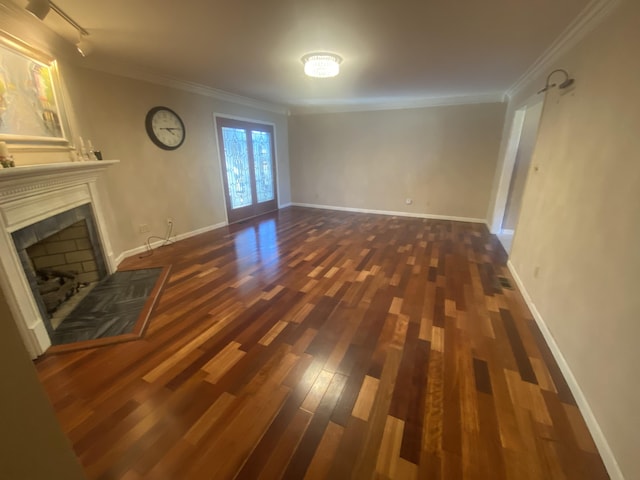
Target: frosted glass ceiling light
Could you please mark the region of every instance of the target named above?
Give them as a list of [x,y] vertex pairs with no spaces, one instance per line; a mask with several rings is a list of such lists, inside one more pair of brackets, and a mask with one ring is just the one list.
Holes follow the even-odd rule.
[[342,58],[336,54],[324,52],[313,52],[302,57],[302,61],[304,65],[304,71],[307,76],[319,78],[326,78],[338,76],[340,69],[340,63],[342,62]]

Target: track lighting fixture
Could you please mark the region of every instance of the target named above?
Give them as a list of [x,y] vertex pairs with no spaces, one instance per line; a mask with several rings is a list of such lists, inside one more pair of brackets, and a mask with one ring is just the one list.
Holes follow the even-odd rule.
[[[545,87],[538,92],[538,94],[543,93],[553,87],[557,85],[559,89],[565,89],[574,84],[576,79],[571,78],[566,70],[562,69],[556,69],[551,72],[547,77]],[[556,73],[560,73],[564,74],[564,80],[559,84],[554,83],[550,84],[551,77]]]
[[58,6],[54,3],[48,0],[29,0],[26,10],[34,15],[41,20],[44,20],[50,10],[55,11],[61,18],[78,31],[79,37],[78,41],[76,43],[77,51],[85,58],[93,49],[91,44],[88,40],[89,32],[80,25]]
[[50,10],[50,5],[48,0],[29,0],[29,1],[26,7],[26,10],[41,20],[43,20],[48,14]]
[[85,35],[81,34],[80,33],[80,37],[77,43],[76,42],[76,47],[79,53],[84,57],[88,56],[91,52],[93,50],[93,46],[92,45],[88,40]]

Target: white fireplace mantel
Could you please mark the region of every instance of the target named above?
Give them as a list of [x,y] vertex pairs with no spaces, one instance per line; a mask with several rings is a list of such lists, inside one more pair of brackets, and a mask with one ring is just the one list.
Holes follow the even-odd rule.
[[117,164],[118,160],[59,163],[18,167],[7,169],[0,169],[0,285],[30,355],[35,358],[45,352],[51,343],[13,241],[12,233],[20,229],[73,208],[90,203],[96,222],[96,226],[104,251],[107,270],[111,273],[115,270],[114,257],[106,226],[96,182],[100,174],[110,165]]

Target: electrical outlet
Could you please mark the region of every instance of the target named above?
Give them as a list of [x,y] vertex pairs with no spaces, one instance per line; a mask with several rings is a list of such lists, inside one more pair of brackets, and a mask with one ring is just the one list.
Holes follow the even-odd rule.
[[139,227],[139,233],[146,233],[150,231],[149,226],[148,224],[140,224]]
[[166,220],[167,225],[173,224],[174,222],[173,218],[171,217],[167,217]]
[[405,200],[405,204],[407,205],[411,205],[413,202],[414,201],[410,198],[406,198]]

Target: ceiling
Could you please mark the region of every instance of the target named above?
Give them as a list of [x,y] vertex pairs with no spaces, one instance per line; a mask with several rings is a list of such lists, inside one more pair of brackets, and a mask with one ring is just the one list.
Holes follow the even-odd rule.
[[[444,97],[490,95],[506,92],[553,42],[588,4],[589,0],[292,0],[111,0],[105,1],[55,0],[56,4],[89,32],[95,51],[83,61],[95,66],[117,65],[121,68],[169,77],[292,108],[310,106],[376,104],[419,101]],[[341,74],[334,79],[312,79],[304,76],[301,59],[304,54],[314,50],[333,51],[344,57]],[[75,32],[51,11],[44,22],[63,36],[74,38]]]

